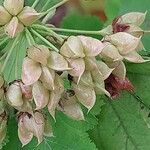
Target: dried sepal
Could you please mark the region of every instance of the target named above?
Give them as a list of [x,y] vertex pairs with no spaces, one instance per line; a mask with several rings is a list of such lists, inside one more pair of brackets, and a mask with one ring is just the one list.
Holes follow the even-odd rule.
[[104,81],[105,80],[110,76],[110,75],[114,69],[109,68],[105,63],[101,61],[97,61],[97,66],[102,75]]
[[30,46],[27,50],[27,53],[28,57],[37,62],[41,63],[42,65],[46,65],[47,63],[48,57],[50,56],[50,52],[48,48],[46,46],[42,45],[32,45],[34,46]]
[[133,24],[130,24],[130,26],[128,30],[125,32],[129,33],[134,36],[138,38],[141,38],[139,37],[143,36],[144,32],[141,28]]
[[49,92],[43,85],[40,81],[36,81],[38,82],[34,83],[32,91],[33,96],[35,104],[36,104],[36,110],[42,109],[42,108],[46,107],[47,103],[48,105],[49,97]]
[[85,63],[83,59],[81,58],[77,58],[79,59],[67,59],[69,63],[69,67],[72,68],[72,69],[68,71],[70,75],[75,76],[73,77],[78,77],[78,83],[80,79],[85,70]]
[[4,0],[4,6],[10,14],[14,16],[18,15],[18,12],[19,14],[22,10],[24,5],[24,0]]
[[[91,71],[85,71],[81,77],[79,82],[85,85],[86,86],[88,86],[93,87],[93,81],[92,76],[90,72]],[[74,79],[74,80],[76,83],[77,85],[78,81],[79,80]]]
[[23,61],[22,74],[22,80],[25,85],[32,85],[34,83],[40,78],[42,71],[40,64],[27,57],[26,58],[25,57]]
[[5,33],[11,38],[15,38],[13,37],[18,36],[16,35],[24,30],[24,28],[23,24],[19,21],[17,17],[13,17],[9,23],[5,25]]
[[125,55],[129,53],[130,52],[135,50],[139,44],[140,40],[140,38],[137,38],[127,33],[123,32],[119,32],[117,33],[106,37],[106,41],[107,40],[118,48],[119,52],[121,55]]
[[0,6],[0,26],[2,26],[6,24],[11,20],[11,16],[3,6]]
[[89,112],[91,110],[95,104],[96,100],[96,95],[94,90],[95,89],[81,84],[75,85],[77,84],[72,84],[73,89],[75,92],[75,94],[79,102],[87,108]]
[[31,99],[32,97],[32,87],[24,84],[21,80],[19,83],[22,93],[23,97],[26,99]]
[[112,73],[114,75],[122,79],[125,79],[126,75],[126,69],[125,64],[121,61],[119,62],[118,62],[111,64],[111,67],[115,68]]
[[82,44],[79,38],[75,36],[70,36],[61,48],[60,51],[60,53],[64,56],[68,58],[81,58],[85,57],[85,54],[84,53]]
[[125,59],[130,62],[137,63],[141,63],[149,61],[150,60],[145,60],[135,51],[133,51],[124,56]]
[[100,55],[104,61],[111,62],[119,61],[123,60],[123,57],[119,54],[118,50],[115,46],[110,43],[106,42],[108,43],[105,43],[106,45],[102,51]]
[[84,120],[84,115],[82,110],[80,106],[77,101],[77,99],[74,95],[73,97],[69,97],[68,99],[63,99],[61,100],[61,104],[62,110],[64,113],[65,114],[69,117],[70,117],[75,120]]
[[26,145],[31,141],[33,137],[33,133],[28,131],[25,127],[24,124],[22,117],[21,119],[20,117],[18,124],[18,135],[19,139],[22,144],[22,147]]
[[34,8],[27,6],[26,7],[25,6],[19,15],[18,14],[18,19],[26,26],[30,26],[31,25],[38,19],[41,14],[37,12]]
[[57,75],[56,74],[55,81],[55,87],[54,91],[51,92],[49,101],[48,106],[48,110],[51,115],[54,119],[55,121],[55,111],[61,98],[61,96],[64,91],[64,84],[62,79]]
[[62,71],[70,69],[68,66],[68,62],[65,60],[63,56],[58,53],[54,51],[52,51],[51,50],[50,55],[48,59],[48,63],[47,66],[52,69],[58,71]]
[[139,26],[144,22],[147,12],[143,13],[139,12],[130,12],[132,13],[128,13],[122,16],[121,15],[121,19],[122,23],[126,24],[126,23],[130,24],[134,24],[138,26]]
[[100,40],[90,37],[82,36],[78,36],[82,43],[85,55],[85,56],[90,57],[96,56],[102,52],[102,50],[105,46]]
[[55,74],[54,70],[52,70],[46,67],[42,67],[42,74],[40,78],[40,79],[45,87],[49,90],[54,90],[54,86]]
[[44,137],[44,133],[45,121],[43,115],[39,112],[35,112],[33,116],[30,114],[28,116],[28,114],[23,117],[23,120],[25,128],[30,132],[34,134],[33,135],[38,139],[38,145],[42,142]]
[[19,107],[23,105],[22,92],[19,84],[17,81],[15,82],[9,86],[6,93],[7,101],[11,106],[15,107]]

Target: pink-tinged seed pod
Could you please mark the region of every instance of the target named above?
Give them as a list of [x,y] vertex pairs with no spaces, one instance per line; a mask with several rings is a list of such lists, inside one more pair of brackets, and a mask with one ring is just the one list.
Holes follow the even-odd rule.
[[42,73],[41,65],[38,63],[27,57],[26,58],[25,57],[23,61],[22,74],[22,80],[25,85],[31,85],[35,83],[40,77]]
[[32,25],[37,19],[38,21],[38,19],[41,14],[42,13],[38,13],[35,9],[28,6],[26,6],[26,8],[25,6],[19,15],[18,14],[18,18],[25,26],[29,26]]
[[47,103],[48,105],[49,97],[49,92],[43,85],[40,81],[37,81],[37,82],[33,84],[32,94],[33,94],[34,101],[36,105],[36,110],[42,109],[42,108],[46,107]]
[[78,77],[78,83],[80,79],[85,70],[85,63],[83,59],[81,58],[77,58],[79,59],[67,59],[69,63],[69,67],[72,68],[72,69],[68,71],[70,75],[75,76],[73,77]]
[[75,36],[70,36],[61,48],[60,50],[60,54],[68,58],[81,58],[85,57],[85,56],[82,44],[79,38]]
[[11,38],[12,38],[16,37],[18,33],[21,33],[24,29],[24,27],[22,23],[20,23],[17,17],[13,17],[9,23],[5,25],[5,26],[4,30],[5,28],[5,33]]
[[108,63],[109,68],[110,67],[115,69],[113,70],[112,74],[122,79],[125,79],[126,75],[126,68],[124,63],[122,62],[124,61],[118,61],[120,62]]
[[22,93],[23,97],[27,99],[31,99],[32,97],[32,87],[24,84],[21,80],[20,82],[19,82]]
[[75,120],[84,120],[84,115],[82,110],[80,106],[77,101],[78,101],[76,97],[74,96],[72,97],[67,98],[69,99],[63,99],[61,100],[61,104],[62,110],[64,113],[65,114],[69,117]]
[[118,32],[118,33],[108,36],[104,37],[106,38],[104,39],[108,41],[114,45],[118,48],[119,52],[121,55],[125,55],[135,50],[139,44],[139,43],[141,39],[139,38],[137,38],[133,36],[130,34],[123,32]]
[[75,94],[79,102],[87,108],[89,112],[91,109],[92,109],[95,104],[96,100],[96,95],[94,90],[95,89],[87,86],[85,86],[79,83],[78,85],[74,84],[72,84],[73,89],[75,92]]
[[54,91],[51,92],[49,101],[48,106],[48,110],[51,115],[54,119],[55,121],[55,109],[56,109],[61,98],[61,96],[64,91],[64,84],[62,79],[57,75],[56,74],[55,81],[55,87]]
[[101,71],[101,73],[103,80],[105,80],[109,77],[112,72],[113,72],[114,68],[109,68],[105,63],[101,61],[97,61],[97,66],[100,73]]
[[144,32],[141,28],[135,25],[131,24],[129,28],[126,32],[138,38],[141,38],[139,37],[143,36]]
[[90,71],[97,70],[97,61],[95,57],[87,57],[84,59],[85,61],[86,70]]
[[119,61],[123,60],[123,58],[120,54],[118,50],[115,46],[108,42],[106,42],[105,45],[106,45],[102,51],[100,55],[100,58],[101,56],[103,60],[108,62],[112,62]]
[[33,135],[38,139],[38,145],[43,141],[44,135],[45,120],[43,116],[40,112],[35,112],[32,117],[32,115],[28,115],[28,114],[23,117],[23,120],[25,128],[30,132],[34,134]]
[[[94,87],[93,82],[93,81],[90,71],[85,71],[81,77],[79,83],[80,83],[86,86],[93,87]],[[77,85],[78,81],[78,78],[74,78],[74,81]]]
[[102,52],[102,50],[105,46],[101,41],[91,37],[82,36],[78,36],[79,39],[81,40],[83,47],[85,55],[85,56],[90,57],[96,56]]
[[33,110],[32,102],[28,101],[30,100],[24,99],[23,105],[19,107],[14,107],[15,109],[21,112],[27,112],[31,114],[32,114],[34,109]]
[[137,63],[142,63],[147,62],[150,60],[145,60],[135,51],[133,51],[124,56],[124,59],[130,62]]
[[23,103],[22,92],[19,84],[17,81],[15,82],[9,86],[6,93],[6,97],[9,104],[14,107],[19,107],[23,105]]
[[35,61],[40,63],[45,66],[47,64],[47,60],[50,55],[50,51],[49,50],[46,46],[42,45],[32,45],[34,46],[30,46],[27,50],[27,53],[28,57]]
[[4,0],[4,6],[10,14],[14,16],[18,15],[18,12],[19,14],[22,10],[24,5],[24,0]]
[[54,85],[55,75],[55,71],[50,69],[46,67],[42,67],[42,74],[40,78],[40,79],[45,87],[49,90],[54,90]]
[[24,124],[24,121],[22,116],[20,116],[18,124],[18,135],[20,142],[21,140],[22,146],[22,147],[26,145],[31,141],[33,137],[33,133],[28,131]]
[[48,62],[47,66],[52,69],[58,71],[62,71],[71,69],[68,67],[68,63],[63,56],[58,53],[54,51],[51,51],[50,53],[50,57],[48,58]]
[[122,16],[121,17],[121,23],[125,24],[129,23],[127,24],[133,24],[139,26],[144,22],[147,12],[143,13],[139,12],[131,12],[126,14]]
[[3,6],[0,6],[0,26],[2,26],[6,24],[10,21],[12,17]]

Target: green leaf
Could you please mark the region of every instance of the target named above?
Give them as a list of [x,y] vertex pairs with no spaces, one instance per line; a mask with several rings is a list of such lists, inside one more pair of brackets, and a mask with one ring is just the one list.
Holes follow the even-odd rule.
[[7,131],[8,131],[7,134],[9,142],[3,147],[3,150],[13,150],[11,149],[16,150],[21,150],[21,144],[18,138],[17,124],[16,119],[17,118],[10,118],[8,122]]
[[[104,106],[101,114],[99,118],[99,123],[97,127],[91,134],[96,144],[99,149],[111,150],[115,150],[126,149],[130,150],[134,149],[139,150],[149,150],[150,129],[148,128],[147,124],[144,119],[143,114],[140,109],[139,104],[133,96],[127,93],[123,93],[122,96],[114,101],[111,100],[107,101],[107,105]],[[145,118],[147,117],[146,115]]]
[[[90,30],[93,31],[97,30],[101,30],[103,25],[103,24],[98,17],[95,16],[85,15],[84,16],[79,13],[75,12],[71,12],[73,13],[69,13],[63,20],[61,24],[61,26],[62,28],[71,29],[84,30],[88,30],[86,31]],[[92,36],[95,37],[100,38],[100,36]],[[72,35],[73,34],[66,34],[68,35]],[[78,35],[79,34],[75,34],[73,35]]]
[[94,143],[92,143],[86,132],[85,124],[82,120],[82,122],[74,121],[63,114],[62,113],[58,113],[56,117],[57,122],[54,124],[53,125],[54,137],[52,138],[45,138],[45,140],[38,146],[36,146],[36,140],[34,140],[28,145],[23,148],[23,150],[27,150],[31,149],[38,150],[63,150],[61,149],[68,150],[96,150]]
[[[8,61],[4,70],[4,77],[7,82],[11,82],[16,79],[21,79],[21,75],[22,69],[23,58],[24,58],[26,54],[26,50],[28,46],[28,44],[24,33],[23,32],[19,38],[19,41],[15,46],[12,52]],[[5,51],[9,51],[9,49],[11,49],[12,44],[15,39],[13,41],[11,40],[5,48]]]
[[[35,9],[38,11],[44,12],[45,11],[56,4],[62,0],[41,0],[43,1],[39,0],[38,4],[36,5]],[[25,4],[29,6],[33,6],[31,5],[36,1],[34,0],[25,0]]]

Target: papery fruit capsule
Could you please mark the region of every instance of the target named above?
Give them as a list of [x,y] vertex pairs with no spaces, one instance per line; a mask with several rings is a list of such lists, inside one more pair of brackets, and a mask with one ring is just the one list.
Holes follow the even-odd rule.
[[70,36],[61,48],[60,51],[60,53],[64,56],[68,58],[78,58],[82,57],[81,58],[85,57],[84,50],[83,51],[83,46],[79,38],[75,36]]
[[15,82],[9,86],[6,93],[7,100],[10,105],[15,107],[19,107],[19,106],[23,105],[22,92],[20,86],[18,82]]
[[55,71],[50,69],[46,67],[42,67],[42,74],[40,78],[40,79],[45,87],[49,90],[54,90],[54,85],[55,75]]
[[73,85],[72,83],[73,89],[75,92],[77,98],[79,102],[85,106],[87,108],[88,108],[89,111],[92,109],[95,104],[96,100],[96,95],[94,89],[95,88],[89,87],[79,83],[78,85],[74,84]]
[[102,52],[102,50],[105,46],[100,40],[90,37],[83,36],[79,36],[77,37],[81,40],[83,47],[85,55],[85,56],[90,57],[96,56]]
[[77,99],[74,95],[73,97],[69,97],[68,99],[63,99],[61,100],[61,104],[62,110],[64,113],[65,114],[75,120],[84,120],[84,115],[82,110],[80,106],[77,101]]
[[41,13],[36,13],[38,12],[34,9],[30,7],[27,6],[23,8],[22,12],[18,15],[18,19],[26,26],[29,26],[33,23],[39,18],[40,14]]
[[42,73],[42,69],[40,64],[27,57],[25,59],[24,57],[23,63],[22,76],[22,80],[25,85],[31,85],[37,81],[40,77]]
[[60,71],[64,71],[65,70],[72,69],[68,67],[68,63],[63,56],[56,52],[55,51],[51,51],[50,54],[49,59],[48,57],[48,62],[47,66],[52,69],[55,70]]
[[143,13],[139,12],[131,12],[126,14],[125,13],[122,17],[121,15],[121,19],[122,23],[125,23],[137,25],[139,26],[144,22],[147,12]]
[[5,32],[9,37],[13,38],[19,33],[23,31],[24,27],[22,23],[20,23],[17,17],[13,17],[9,23],[7,24],[6,24],[5,28]]
[[12,16],[9,14],[3,6],[0,6],[0,26],[2,26],[6,24],[10,21]]
[[28,85],[26,85],[21,81],[19,82],[22,93],[23,97],[27,99],[31,99],[32,97],[32,87]]
[[23,120],[25,128],[30,132],[33,133],[33,134],[36,138],[37,136],[38,142],[39,145],[43,140],[44,134],[45,120],[43,116],[40,112],[35,112],[33,115],[33,116],[29,114],[28,116],[28,114],[23,117]]
[[28,131],[24,124],[23,116],[26,114],[22,114],[19,118],[18,127],[18,135],[20,142],[21,140],[22,146],[22,147],[26,145],[31,141],[33,137],[33,133]]
[[8,11],[11,15],[15,16],[19,13],[20,13],[23,8],[24,4],[24,0],[4,0],[4,6]]
[[40,81],[36,81],[38,82],[34,83],[32,91],[35,104],[36,104],[36,110],[44,108],[48,103],[49,97],[49,91],[44,87]]
[[50,55],[50,51],[49,50],[46,46],[42,45],[34,45],[32,46],[27,49],[27,53],[28,57],[35,61],[40,63],[44,65],[48,64],[47,63],[47,60]]
[[117,47],[121,55],[125,55],[132,51],[134,51],[136,49],[140,42],[140,38],[137,38],[127,33],[123,32],[118,32],[118,33],[108,36],[107,35],[105,39],[109,41],[111,43]]

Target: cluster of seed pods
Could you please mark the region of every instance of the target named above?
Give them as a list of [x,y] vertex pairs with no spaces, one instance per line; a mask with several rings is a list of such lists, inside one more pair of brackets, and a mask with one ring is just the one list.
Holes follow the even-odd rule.
[[33,8],[28,6],[24,7],[24,0],[4,0],[3,5],[4,6],[0,6],[0,26],[4,26],[4,30],[7,35],[12,38],[16,36],[19,33],[23,31],[25,26],[30,26],[33,22],[37,20],[41,14],[36,12],[37,11]]
[[[0,131],[1,135],[0,142],[4,139],[6,132],[7,113],[6,106],[7,104],[17,110],[18,128],[18,135],[23,146],[29,143],[34,135],[38,140],[39,145],[43,140],[44,136],[53,136],[52,129],[43,112],[47,107],[51,116],[55,119],[55,114],[56,110],[61,111],[68,116],[76,120],[84,120],[84,114],[81,108],[81,105],[85,106],[89,112],[95,104],[96,100],[96,95],[105,95],[112,98],[118,96],[121,90],[127,90],[131,92],[134,90],[133,86],[126,76],[126,69],[124,61],[128,61],[134,63],[142,63],[146,61],[137,52],[144,49],[141,39],[144,32],[139,26],[143,23],[146,14],[142,13],[135,13],[126,14],[114,20],[113,23],[101,31],[105,37],[101,40],[86,36],[70,36],[63,44],[60,49],[59,53],[52,50],[43,45],[34,44],[27,49],[27,54],[23,61],[22,72],[22,76],[21,80],[14,81],[7,86],[5,86],[2,77],[0,79],[0,96],[1,100],[0,121],[1,126]],[[11,8],[9,8],[10,4],[7,0],[4,0],[4,7],[0,6],[0,12],[3,12],[6,17],[4,20],[0,20],[0,25],[5,25],[6,31],[13,38],[16,34],[21,25],[28,26],[36,20],[39,15],[36,11],[28,7],[23,8],[23,1],[19,0],[17,6],[11,0]],[[66,79],[69,83],[69,86],[65,86]],[[7,30],[12,28],[10,27],[13,26],[13,30]]]

